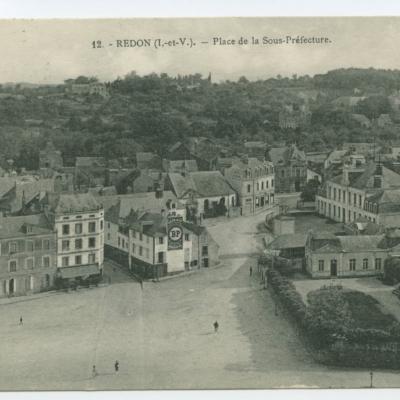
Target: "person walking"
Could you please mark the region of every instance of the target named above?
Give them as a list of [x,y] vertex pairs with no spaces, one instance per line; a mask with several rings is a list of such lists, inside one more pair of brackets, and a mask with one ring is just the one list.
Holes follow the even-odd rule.
[[19,323],[19,325],[23,325],[23,320],[22,316],[20,316]]
[[215,321],[213,325],[214,327],[214,332],[217,333],[218,331],[219,325],[217,321]]
[[253,272],[252,266],[250,266],[249,271],[250,278],[252,276],[252,272]]
[[143,292],[143,281],[140,277],[140,283],[141,289]]
[[116,360],[114,366],[116,374],[119,370],[119,364],[118,360]]
[[94,366],[93,364],[92,371],[92,377],[95,378],[98,374],[96,368],[95,364]]

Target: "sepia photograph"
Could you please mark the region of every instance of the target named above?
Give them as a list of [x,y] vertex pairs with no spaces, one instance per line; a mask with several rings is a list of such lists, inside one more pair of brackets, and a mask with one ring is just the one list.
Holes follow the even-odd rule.
[[400,51],[400,17],[226,17],[218,18],[0,19],[0,312],[0,391],[243,389],[363,389],[400,387]]

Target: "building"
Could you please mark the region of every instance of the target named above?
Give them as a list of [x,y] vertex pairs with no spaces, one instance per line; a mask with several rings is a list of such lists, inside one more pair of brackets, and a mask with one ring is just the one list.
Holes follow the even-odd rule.
[[104,210],[102,205],[89,193],[60,194],[48,193],[43,203],[45,213],[56,232],[57,238],[57,261],[56,263],[60,278],[70,280],[80,278],[84,279],[94,275],[101,275],[103,267],[104,231]]
[[[129,221],[129,267],[132,272],[146,279],[157,279],[163,276],[215,265],[218,261],[218,246],[205,227],[183,222],[179,218],[172,223],[169,217],[156,213],[146,213]],[[172,235],[178,239],[178,245],[171,244]]]
[[302,191],[307,181],[307,163],[304,151],[299,150],[296,145],[281,147],[271,148],[269,152],[269,160],[273,163],[275,174],[275,192],[281,193],[284,192],[298,192]]
[[74,95],[97,95],[105,98],[109,97],[109,93],[105,84],[100,82],[80,83],[74,83],[72,79],[72,81],[66,85],[66,93]]
[[144,169],[149,170],[151,169],[156,170],[161,170],[162,166],[162,161],[160,157],[156,154],[151,152],[137,152],[136,155],[136,165],[137,169],[142,170]]
[[343,173],[327,181],[320,190],[316,198],[316,206],[319,214],[339,222],[347,223],[352,222],[358,218],[363,217],[372,222],[386,226],[399,226],[400,222],[400,175],[382,165],[371,162],[366,165],[348,165],[343,169]]
[[242,215],[249,215],[270,209],[274,206],[274,195],[275,191],[274,182],[274,168],[272,163],[268,161],[261,161],[256,158],[248,158],[236,163],[225,170],[224,175],[234,190],[237,192]]
[[246,141],[244,144],[244,151],[249,158],[253,157],[262,160],[264,160],[266,156],[267,150],[267,145],[265,142],[259,141]]
[[103,196],[98,199],[102,204],[104,208],[105,230],[105,252],[116,253],[115,249],[123,251],[126,248],[127,238],[127,230],[119,228],[125,225],[126,218],[130,219],[133,211],[139,216],[147,212],[158,213],[167,216],[180,216],[184,222],[186,219],[186,208],[171,191],[166,191],[162,192],[154,192],[123,195],[107,196]]
[[203,171],[186,174],[169,173],[166,183],[167,188],[171,190],[177,197],[187,207],[187,216],[188,220],[200,220],[207,218],[227,215],[232,207],[235,207],[237,204],[235,191],[224,177],[219,171]]
[[99,185],[104,186],[106,185],[107,167],[107,160],[103,157],[77,157],[75,163],[75,183],[78,188],[87,188]]
[[174,173],[182,173],[197,172],[198,168],[196,160],[168,160],[164,159],[163,162],[163,167],[164,171]]
[[308,109],[306,105],[296,105],[290,104],[292,105],[287,105],[280,111],[279,116],[279,127],[282,129],[295,129],[299,127],[306,126],[310,121],[311,117],[311,113]]
[[314,278],[371,276],[382,273],[385,260],[393,250],[386,246],[385,236],[381,235],[336,236],[327,233],[310,233],[307,239],[305,252],[306,266],[306,271]]
[[56,234],[48,220],[44,214],[10,217],[0,217],[0,297],[19,295],[25,295],[50,289],[53,285],[57,267],[56,244]]
[[40,150],[39,155],[39,167],[40,169],[44,168],[48,169],[48,168],[56,170],[63,167],[63,159],[60,151],[56,150],[52,142],[47,142],[46,147],[42,150]]

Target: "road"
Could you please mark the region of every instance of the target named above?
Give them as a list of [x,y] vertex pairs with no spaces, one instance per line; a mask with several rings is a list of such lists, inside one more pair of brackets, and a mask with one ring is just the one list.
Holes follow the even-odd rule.
[[[106,266],[112,277],[111,285],[95,289],[84,289],[77,292],[36,296],[9,304],[5,301],[0,303],[2,322],[0,329],[1,338],[0,389],[159,389],[321,387],[368,387],[370,371],[333,369],[316,364],[304,348],[294,329],[282,314],[275,315],[274,303],[267,290],[263,290],[256,273],[249,277],[249,265],[255,265],[255,259],[252,255],[260,245],[255,226],[263,220],[264,215],[259,216],[207,222],[212,235],[220,243],[223,263],[220,267],[201,270],[197,273],[156,283],[146,282],[142,290],[138,284],[122,273]],[[375,371],[374,384],[381,387],[400,386],[400,375],[396,372]],[[113,367],[116,359],[120,364],[120,371],[116,374]],[[214,333],[213,324],[216,319],[220,326],[218,333]],[[93,378],[91,372],[94,363],[99,375]],[[25,320],[22,326],[18,325],[21,314]]]

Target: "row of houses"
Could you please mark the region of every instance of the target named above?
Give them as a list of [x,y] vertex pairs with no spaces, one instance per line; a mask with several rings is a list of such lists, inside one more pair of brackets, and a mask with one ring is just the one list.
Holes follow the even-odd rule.
[[49,289],[53,287],[57,278],[61,281],[79,278],[83,279],[93,276],[101,276],[103,266],[104,228],[104,209],[90,194],[57,194],[48,192],[41,202],[42,206],[40,213],[31,215],[0,217],[0,296],[22,295]]

